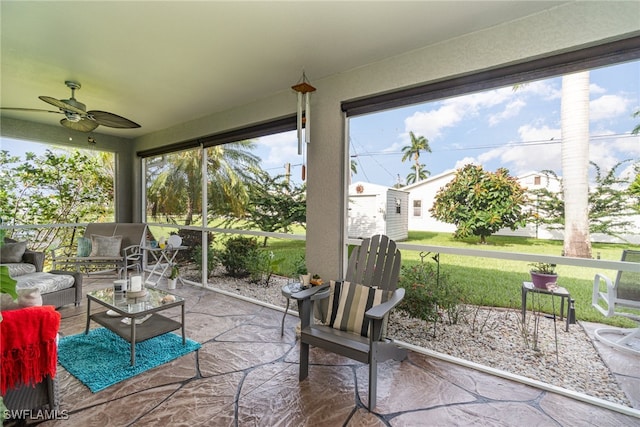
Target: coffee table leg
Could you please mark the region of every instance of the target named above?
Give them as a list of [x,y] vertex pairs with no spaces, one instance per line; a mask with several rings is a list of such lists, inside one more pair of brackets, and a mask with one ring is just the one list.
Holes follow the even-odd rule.
[[181,306],[181,313],[182,333],[182,337],[183,345],[187,344],[186,343],[185,324],[185,308],[184,301],[183,304]]
[[135,364],[135,353],[136,333],[136,325],[135,318],[130,318],[131,320],[131,365],[134,366]]
[[91,301],[88,297],[87,299],[87,318],[86,322],[85,335],[88,334],[89,331],[90,321],[91,305]]

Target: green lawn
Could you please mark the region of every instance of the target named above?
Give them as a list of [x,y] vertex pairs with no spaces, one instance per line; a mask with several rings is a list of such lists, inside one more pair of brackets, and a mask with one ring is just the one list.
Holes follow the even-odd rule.
[[[440,272],[448,275],[450,281],[456,282],[463,286],[469,303],[477,305],[512,308],[519,308],[521,304],[521,286],[523,281],[530,281],[528,262],[445,254],[440,254]],[[561,255],[563,242],[529,238],[498,236],[489,237],[486,245],[479,245],[477,238],[462,240],[453,240],[451,233],[409,232],[409,239],[405,243],[478,249],[492,251],[554,255]],[[613,281],[616,272],[561,265],[556,268],[559,275],[558,284],[568,290],[575,301],[576,317],[580,320],[628,327],[636,325],[631,320],[620,317],[607,319],[594,309],[591,305],[593,278],[596,272],[607,274]],[[266,249],[273,252],[276,258],[284,258],[275,273],[286,276],[294,276],[296,263],[304,253],[306,243],[302,241],[269,238]],[[618,244],[593,243],[593,255],[599,254],[602,260],[619,260],[623,249],[630,248],[632,245]],[[420,263],[420,252],[402,250],[403,266]],[[224,236],[216,236],[214,246],[218,246],[224,241]],[[433,262],[429,256],[424,262]]]

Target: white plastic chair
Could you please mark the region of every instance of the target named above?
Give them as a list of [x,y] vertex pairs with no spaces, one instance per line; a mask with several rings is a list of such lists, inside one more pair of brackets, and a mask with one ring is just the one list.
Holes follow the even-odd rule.
[[[603,274],[596,274],[594,280],[592,302],[593,307],[607,317],[618,315],[640,322],[640,272],[618,271],[615,282]],[[615,328],[598,328],[594,333],[598,340],[613,347],[640,355],[640,327],[631,329]],[[623,250],[621,261],[640,263],[640,251],[634,250]],[[600,290],[601,280],[606,283],[606,293]],[[622,311],[622,307],[633,310]]]

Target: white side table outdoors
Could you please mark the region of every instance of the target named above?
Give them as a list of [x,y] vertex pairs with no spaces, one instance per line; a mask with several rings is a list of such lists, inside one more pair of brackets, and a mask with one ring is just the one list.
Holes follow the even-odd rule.
[[[188,246],[172,246],[168,245],[163,248],[157,247],[143,246],[141,249],[148,255],[149,253],[155,262],[149,274],[146,278],[145,283],[155,287],[159,282],[171,268],[174,264],[175,259],[179,251],[182,250],[188,249]],[[185,284],[180,277],[177,277],[183,285]],[[157,278],[153,279],[155,275]]]

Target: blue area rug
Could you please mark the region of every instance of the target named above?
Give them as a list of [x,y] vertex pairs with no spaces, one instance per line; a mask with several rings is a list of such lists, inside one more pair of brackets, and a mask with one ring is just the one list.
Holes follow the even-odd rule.
[[94,393],[153,368],[185,355],[200,348],[201,344],[188,338],[185,345],[182,344],[182,337],[173,333],[168,333],[136,344],[136,366],[130,366],[130,344],[112,332],[104,328],[98,328],[90,331],[87,336],[83,333],[75,335],[63,337],[59,340],[58,355],[58,361],[65,369],[88,387]]

